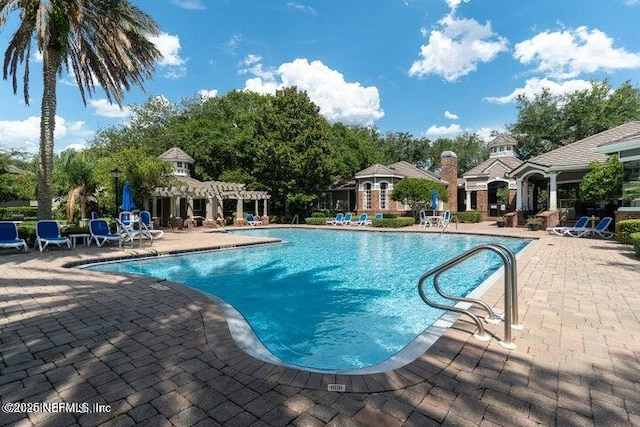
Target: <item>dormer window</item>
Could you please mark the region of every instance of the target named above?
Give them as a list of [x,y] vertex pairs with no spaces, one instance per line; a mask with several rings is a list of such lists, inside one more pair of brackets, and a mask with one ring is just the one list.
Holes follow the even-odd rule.
[[176,165],[177,163],[177,168],[183,168],[183,162],[177,162]]

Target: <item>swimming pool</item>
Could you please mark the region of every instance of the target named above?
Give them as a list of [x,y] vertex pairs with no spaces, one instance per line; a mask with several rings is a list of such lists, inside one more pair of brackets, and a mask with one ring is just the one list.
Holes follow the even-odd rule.
[[[423,233],[365,232],[349,230],[271,229],[244,230],[238,234],[280,238],[286,243],[233,250],[194,253],[94,265],[86,268],[100,271],[134,273],[181,283],[219,298],[230,305],[224,313],[238,312],[270,354],[266,359],[313,370],[328,371],[349,371],[376,366],[393,356],[411,343],[443,315],[443,311],[427,307],[418,296],[417,281],[424,272],[469,249],[484,243],[503,243],[516,253],[528,244],[528,240],[502,237]],[[451,294],[466,296],[502,265],[498,256],[487,252],[473,258],[442,275],[440,283]],[[255,344],[240,344],[258,358],[266,352],[253,352]],[[241,332],[235,322],[230,322],[233,335],[236,339]]]

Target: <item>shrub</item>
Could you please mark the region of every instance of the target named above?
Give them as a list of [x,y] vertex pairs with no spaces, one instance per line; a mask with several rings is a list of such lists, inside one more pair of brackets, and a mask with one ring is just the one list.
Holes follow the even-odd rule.
[[398,218],[398,216],[397,214],[389,213],[383,213],[383,219],[393,219]]
[[62,236],[67,236],[70,234],[89,234],[89,228],[88,226],[82,227],[74,224],[62,227],[61,232]]
[[315,212],[311,214],[311,218],[325,218],[328,216],[323,212]]
[[462,223],[478,223],[482,221],[482,214],[477,211],[463,211],[451,213],[457,217],[457,222]]
[[308,225],[325,225],[328,218],[324,217],[315,217],[311,217],[305,218],[305,223]]
[[640,233],[633,233],[630,235],[630,239],[632,246],[633,244],[634,251],[637,256],[640,257]]
[[10,207],[4,207],[0,208],[0,218],[5,219],[10,219],[14,215],[23,215],[26,217],[35,217],[37,214],[37,207],[23,206],[12,206]]
[[399,228],[409,226],[415,224],[415,219],[412,217],[407,217],[385,218],[381,219],[373,219],[372,224],[374,227],[391,228]]
[[35,243],[36,236],[35,229],[35,223],[23,223],[19,225],[18,230],[19,237],[25,239],[26,243],[31,246]]
[[640,219],[630,219],[617,222],[616,227],[616,231],[617,239],[620,243],[627,244],[632,244],[631,238],[631,234],[636,233],[640,233]]

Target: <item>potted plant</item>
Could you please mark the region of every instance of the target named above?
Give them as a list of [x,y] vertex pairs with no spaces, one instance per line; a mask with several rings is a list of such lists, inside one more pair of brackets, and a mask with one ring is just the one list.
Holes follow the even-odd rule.
[[505,227],[506,223],[506,219],[503,215],[496,220],[496,223],[497,227],[501,227],[499,228]]
[[529,217],[526,222],[526,226],[532,231],[536,231],[540,229],[541,226],[543,226],[545,220],[541,217]]

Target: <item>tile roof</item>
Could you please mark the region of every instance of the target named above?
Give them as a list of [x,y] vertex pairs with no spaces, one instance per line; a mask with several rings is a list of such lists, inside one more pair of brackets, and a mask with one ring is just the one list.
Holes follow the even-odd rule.
[[404,177],[400,173],[389,168],[383,165],[377,163],[365,169],[360,171],[355,174],[355,178],[362,178],[374,176],[397,177],[400,178]]
[[527,163],[534,163],[543,166],[585,166],[594,161],[605,162],[608,156],[604,154],[593,152],[594,148],[614,143],[635,136],[640,135],[640,121],[632,121],[572,143],[532,158],[528,159]]
[[158,158],[162,160],[175,161],[181,161],[189,163],[194,163],[194,159],[178,147],[173,147],[161,154]]
[[463,174],[463,177],[470,176],[488,175],[488,170],[496,163],[500,163],[504,165],[506,169],[510,171],[516,168],[524,162],[514,156],[503,156],[501,157],[488,159]]
[[490,148],[495,146],[510,145],[517,145],[517,141],[512,135],[508,134],[498,134],[493,140],[488,143],[488,147]]

